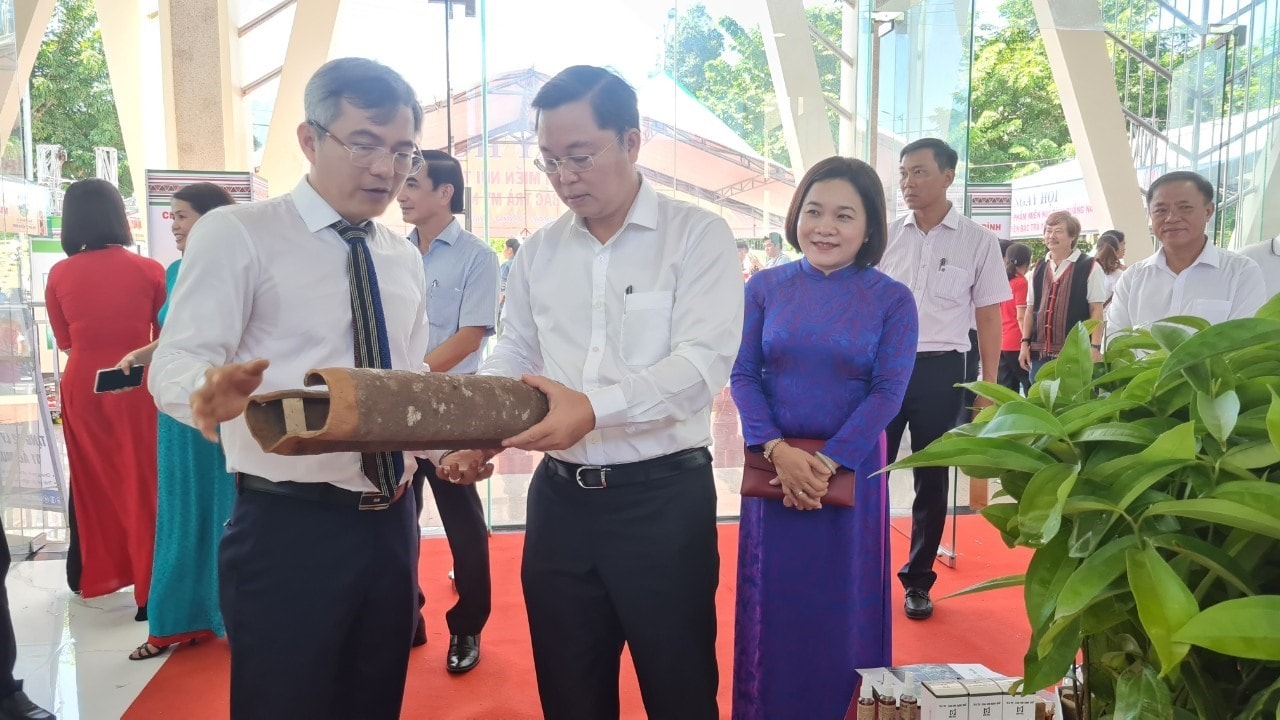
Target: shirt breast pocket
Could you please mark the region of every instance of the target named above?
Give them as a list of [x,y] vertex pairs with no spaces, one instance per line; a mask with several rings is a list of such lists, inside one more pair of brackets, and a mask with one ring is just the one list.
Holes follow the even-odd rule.
[[1232,302],[1224,300],[1197,299],[1190,303],[1188,314],[1205,319],[1211,324],[1216,324],[1225,322],[1229,319],[1232,307]]
[[945,265],[937,272],[932,280],[930,294],[940,305],[954,305],[966,300],[970,292],[973,276],[971,271],[957,265]]
[[429,287],[427,306],[427,315],[429,320],[433,325],[448,326],[455,324],[459,317],[462,295],[461,290],[439,286]]
[[623,362],[630,366],[647,367],[670,355],[671,319],[674,301],[674,293],[669,291],[642,292],[625,294],[620,337],[620,354]]

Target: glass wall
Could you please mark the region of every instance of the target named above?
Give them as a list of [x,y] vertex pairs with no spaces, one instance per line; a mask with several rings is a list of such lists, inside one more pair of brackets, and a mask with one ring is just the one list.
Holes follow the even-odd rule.
[[876,10],[884,3],[868,3],[863,12],[868,19],[871,79],[861,105],[870,118],[876,140],[871,157],[878,172],[886,182],[886,193],[892,216],[908,212],[897,186],[899,152],[906,143],[929,136],[944,139],[959,153],[959,165],[950,194],[957,207],[963,208],[967,173],[970,78],[973,20],[973,4],[968,0],[924,0],[918,3],[889,3],[908,7],[902,10]]

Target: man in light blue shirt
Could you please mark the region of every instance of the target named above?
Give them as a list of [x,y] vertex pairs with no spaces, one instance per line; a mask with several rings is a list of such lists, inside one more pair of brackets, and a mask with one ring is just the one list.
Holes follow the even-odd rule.
[[[433,372],[472,374],[479,368],[483,339],[493,334],[498,302],[498,264],[496,255],[486,243],[461,227],[454,215],[463,211],[463,173],[457,160],[441,151],[419,151],[424,163],[422,170],[407,179],[398,198],[404,221],[415,226],[409,238],[421,250],[427,288],[427,314],[430,325],[430,337],[425,362]],[[419,459],[413,487],[421,515],[424,479],[430,486],[453,554],[455,585],[460,598],[446,614],[451,637],[445,668],[452,673],[465,673],[479,662],[479,636],[492,608],[487,529],[476,485],[460,485],[441,480],[430,460]],[[414,645],[426,644],[425,626],[420,613]],[[420,605],[426,602],[420,591]]]

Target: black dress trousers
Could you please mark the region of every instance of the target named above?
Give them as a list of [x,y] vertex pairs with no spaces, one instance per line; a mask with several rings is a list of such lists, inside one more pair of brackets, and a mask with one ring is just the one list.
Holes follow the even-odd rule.
[[522,577],[542,709],[547,720],[606,720],[619,717],[619,664],[624,645],[632,655],[647,716],[667,720],[711,720],[718,719],[715,598],[719,569],[714,478],[708,453],[706,464],[664,478],[588,490],[551,470],[546,459],[537,468],[530,484]]
[[[417,511],[416,517],[420,517],[424,504],[424,482],[429,485],[438,509],[453,559],[454,581],[458,596],[457,602],[446,613],[446,622],[451,635],[480,635],[490,614],[492,601],[489,549],[489,537],[477,484],[459,485],[440,478],[433,463],[425,459],[418,459],[418,468],[413,477],[413,489]],[[425,595],[419,590],[419,607],[425,604]],[[424,622],[420,611],[418,623]]]
[[[949,352],[939,355],[918,355],[899,413],[886,428],[887,456],[890,462],[896,460],[904,431],[909,425],[912,451],[917,452],[955,427],[962,403],[962,391],[954,385],[965,381],[966,359],[964,352]],[[915,494],[912,510],[912,528],[909,560],[897,575],[905,588],[930,590],[936,580],[933,564],[942,538],[948,509],[949,467],[919,467],[913,469]]]

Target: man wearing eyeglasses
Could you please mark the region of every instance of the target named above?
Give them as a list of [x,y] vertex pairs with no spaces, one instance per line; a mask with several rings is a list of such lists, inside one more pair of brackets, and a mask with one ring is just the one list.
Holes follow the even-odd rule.
[[[491,246],[463,228],[454,215],[464,211],[464,179],[460,163],[446,152],[429,150],[418,153],[425,163],[422,169],[407,179],[397,199],[405,222],[415,226],[408,239],[420,249],[427,282],[427,308],[431,329],[426,362],[432,371],[474,375],[480,364],[483,339],[493,334],[498,298],[498,262]],[[453,557],[453,577],[459,600],[445,614],[451,637],[446,657],[446,671],[456,674],[468,672],[480,661],[480,634],[492,610],[488,534],[481,500],[475,485],[455,485],[439,478],[434,463],[419,458],[413,481],[414,498],[420,516],[424,501],[424,483],[430,487]],[[425,621],[420,613],[414,639],[415,647],[427,643]],[[425,604],[425,597],[419,592],[419,605]]]
[[419,253],[404,238],[370,220],[382,214],[421,161],[413,152],[422,117],[414,92],[396,72],[367,59],[346,58],[326,63],[311,77],[305,92],[306,119],[296,131],[311,171],[289,194],[258,203],[223,208],[205,215],[192,231],[164,331],[148,379],[160,409],[224,443],[229,469],[236,473],[238,495],[219,550],[220,599],[231,650],[231,717],[236,718],[399,718],[416,611],[417,526],[413,502],[402,499],[413,465],[400,453],[284,457],[261,452],[241,417],[251,394],[299,387],[307,369],[330,367],[421,369],[428,345],[425,284]]
[[[503,332],[480,373],[517,377],[548,394],[550,409],[546,419],[503,445],[547,453],[531,478],[522,578],[542,707],[546,718],[596,720],[619,717],[618,674],[622,647],[630,648],[648,716],[667,719],[718,718],[715,601],[719,563],[715,525],[716,491],[708,449],[710,403],[725,385],[741,338],[744,299],[731,228],[711,212],[662,196],[635,168],[642,140],[635,92],[620,78],[598,67],[574,66],[553,77],[534,97],[540,155],[535,161],[570,210],[524,243],[508,279]],[[459,453],[458,464],[472,468],[484,455],[473,451]]]

